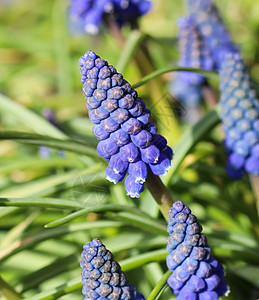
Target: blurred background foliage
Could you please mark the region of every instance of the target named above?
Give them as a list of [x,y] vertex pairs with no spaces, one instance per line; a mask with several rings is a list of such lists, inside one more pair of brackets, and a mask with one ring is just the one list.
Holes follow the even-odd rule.
[[[14,290],[27,299],[82,299],[79,262],[83,244],[95,237],[101,238],[106,246],[114,253],[134,285],[147,297],[166,271],[165,260],[166,254],[166,224],[161,217],[154,201],[147,190],[136,200],[125,196],[123,184],[112,185],[105,178],[105,163],[95,152],[96,141],[92,134],[81,90],[78,58],[90,48],[116,67],[123,59],[126,49],[122,50],[118,44],[104,27],[100,36],[87,36],[69,21],[67,10],[69,3],[63,0],[36,1],[32,0],[1,0],[0,5],[0,191],[0,263],[1,287],[8,282],[9,299],[17,299]],[[225,173],[225,156],[222,144],[223,135],[216,115],[212,125],[206,120],[192,130],[177,115],[177,104],[168,93],[171,73],[161,75],[164,84],[161,97],[167,97],[179,126],[180,136],[171,146],[179,152],[176,164],[165,179],[167,185],[174,198],[182,200],[188,204],[203,226],[214,254],[227,269],[226,279],[232,291],[228,299],[257,299],[259,290],[259,227],[255,203],[248,176],[235,183]],[[176,19],[186,13],[183,2],[168,0],[160,1],[156,0],[152,11],[141,19],[140,27],[156,69],[177,65],[178,56]],[[239,45],[255,81],[259,83],[259,2],[251,0],[216,1],[235,42]],[[125,78],[133,84],[141,80],[141,74],[131,57],[123,72]],[[46,108],[54,110],[59,127],[55,127],[42,117],[42,111]],[[39,156],[39,147],[42,143],[51,146],[51,155],[47,159]],[[144,84],[137,90],[148,104],[151,90]],[[175,299],[168,286],[159,299]],[[169,141],[176,133],[176,129],[168,128],[166,137]],[[203,131],[197,135],[195,146],[192,138],[195,129]],[[122,29],[125,36],[130,37],[130,30],[127,26]],[[152,115],[158,121],[165,122],[162,115]],[[218,80],[210,80],[211,84],[217,89]],[[69,138],[69,143],[54,139]],[[208,108],[203,106],[204,114],[208,113]],[[47,229],[43,226],[53,222]],[[34,136],[23,133],[39,134]],[[62,156],[56,149],[62,150]]]

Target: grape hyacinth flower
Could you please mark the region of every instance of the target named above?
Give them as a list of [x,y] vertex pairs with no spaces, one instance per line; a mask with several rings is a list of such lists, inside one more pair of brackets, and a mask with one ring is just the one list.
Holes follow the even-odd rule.
[[144,183],[147,177],[149,171],[156,175],[165,175],[170,167],[173,154],[171,148],[167,146],[167,142],[165,138],[157,133],[157,129],[155,125],[149,121],[150,115],[150,111],[146,108],[144,103],[137,93],[116,69],[98,56],[92,51],[88,51],[79,59],[79,65],[81,68],[81,81],[83,84],[83,93],[86,97],[86,105],[89,110],[89,119],[94,124],[92,131],[99,141],[97,148],[97,153],[109,162],[106,171],[107,179],[114,183],[122,181],[128,172],[125,182],[125,187],[127,194],[132,197],[139,197],[144,188]]
[[[206,48],[203,40],[197,28],[191,18],[189,17],[183,17],[178,19],[179,32],[178,35],[178,41],[180,58],[178,62],[178,66],[184,67],[199,68],[207,70],[214,70],[214,63],[211,52]],[[206,82],[206,78],[198,73],[180,71],[171,84],[171,91],[172,95],[181,101],[185,107],[187,112],[185,119],[192,124],[196,123],[201,117],[200,104],[203,99],[201,88]]]
[[[205,45],[203,40],[195,24],[190,17],[183,17],[178,19],[179,32],[178,37],[178,41],[180,58],[178,62],[178,66],[184,67],[199,68],[207,70],[214,70],[214,61],[211,54],[209,50]],[[197,85],[199,86],[205,82],[205,77],[197,73],[187,72],[179,72],[179,77],[183,80],[190,84]]]
[[201,225],[198,223],[196,217],[192,214],[190,209],[180,201],[176,201],[173,205],[168,214],[169,214],[168,225],[167,230],[169,234],[167,245],[167,249],[170,254],[168,255],[166,260],[168,269],[173,272],[168,279],[168,283],[175,295],[177,295],[177,300],[216,300],[220,297],[229,293],[228,287],[223,279],[224,274],[224,270],[222,266],[215,258],[211,256],[211,250],[208,246],[206,236],[201,233],[202,229]]
[[83,24],[85,31],[90,34],[96,34],[99,32],[99,28],[102,23],[107,15],[113,15],[115,19],[120,26],[127,22],[129,23],[134,22],[141,16],[147,13],[151,8],[151,2],[147,0],[71,0],[70,11],[70,18],[73,20]]
[[136,288],[133,286],[128,284],[128,280],[125,274],[121,269],[120,265],[115,261],[112,253],[108,250],[106,248],[100,240],[95,239],[83,246],[83,251],[81,255],[82,258],[80,264],[83,287],[82,291],[85,296],[84,300],[91,300],[95,299],[102,300],[140,300],[144,300],[144,296],[141,294],[136,292]]
[[227,171],[230,176],[236,179],[239,179],[245,171],[255,176],[259,176],[259,101],[256,95],[256,91],[251,80],[247,69],[244,62],[238,54],[229,53],[225,57],[220,71],[221,87],[220,85],[221,93],[220,103],[222,108],[221,117],[223,125],[223,130],[225,134],[225,145],[228,155]]
[[231,37],[224,24],[217,8],[213,2],[213,0],[187,0],[187,4],[189,12],[191,17],[195,23],[200,33],[204,40],[206,47],[210,50],[217,65],[219,69],[224,55],[228,52],[233,52],[238,53],[239,51],[237,47],[233,43]]

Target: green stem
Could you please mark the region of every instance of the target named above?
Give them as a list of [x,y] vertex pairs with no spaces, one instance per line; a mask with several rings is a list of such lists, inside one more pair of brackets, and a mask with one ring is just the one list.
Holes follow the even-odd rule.
[[250,174],[249,176],[252,188],[255,196],[255,200],[257,209],[258,216],[259,218],[259,178],[258,176],[254,176]]
[[0,294],[1,294],[7,299],[18,300],[22,299],[20,295],[6,282],[0,277]]
[[170,67],[162,68],[151,73],[142,78],[140,81],[132,85],[133,88],[137,88],[143,85],[153,79],[161,75],[172,72],[179,71],[184,71],[198,73],[204,76],[218,81],[218,75],[216,72],[212,71],[207,71],[202,69],[192,68],[183,67],[173,66],[175,67]]
[[169,269],[163,276],[159,282],[156,285],[152,291],[147,299],[148,300],[154,300],[159,299],[159,297],[163,291],[166,287],[167,285],[167,280],[171,273],[172,273]]
[[168,219],[168,212],[172,206],[174,201],[173,200],[170,193],[161,180],[159,176],[155,175],[151,172],[149,172],[147,179],[146,184],[150,192],[156,201],[159,207],[159,208],[163,215],[166,220]]

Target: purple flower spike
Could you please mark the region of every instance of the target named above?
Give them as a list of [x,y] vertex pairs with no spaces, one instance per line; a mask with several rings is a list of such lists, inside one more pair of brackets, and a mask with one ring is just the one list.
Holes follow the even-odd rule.
[[[202,37],[194,21],[189,16],[178,19],[179,33],[179,48],[180,58],[177,65],[184,67],[200,68],[208,70],[214,70],[214,61],[211,53],[205,45]],[[180,72],[178,77],[182,80],[191,85],[199,86],[205,82],[205,77],[197,73],[185,72]]]
[[176,201],[173,205],[169,212],[168,226],[167,230],[169,234],[167,246],[167,250],[171,253],[167,257],[167,268],[173,272],[168,279],[168,283],[175,295],[177,295],[177,300],[188,300],[192,299],[197,300],[217,300],[222,296],[227,295],[229,292],[228,288],[223,278],[224,274],[224,270],[217,260],[211,256],[211,251],[207,243],[206,237],[201,233],[202,229],[195,216],[191,214],[191,210],[180,201]]
[[97,0],[71,0],[70,11],[70,19],[74,22],[77,27],[83,27],[86,32],[90,34],[98,34],[100,26],[105,20],[105,17],[109,15],[114,16],[115,19],[120,26],[126,23],[134,23],[141,16],[149,12],[151,8],[151,2],[147,0]]
[[[211,70],[215,69],[215,63],[211,52],[205,45],[203,38],[194,21],[190,16],[178,18],[178,42],[179,56],[178,65],[182,67],[201,68],[199,69]],[[186,115],[180,111],[180,116],[190,123],[193,124],[197,122],[201,117],[200,104],[203,99],[201,87],[206,83],[206,78],[198,73],[180,71],[171,83],[171,92],[174,97],[182,102],[183,105],[186,109]]]
[[108,166],[106,170],[107,179],[114,183],[122,181],[126,175],[127,170],[129,174],[125,181],[125,187],[127,194],[133,197],[139,197],[144,188],[144,183],[148,175],[148,171],[152,172],[156,175],[165,175],[171,164],[171,160],[173,156],[172,150],[167,144],[167,140],[162,136],[157,133],[157,129],[155,125],[149,121],[151,113],[146,107],[145,104],[138,94],[116,69],[103,60],[92,51],[87,51],[79,60],[79,65],[81,68],[81,80],[83,84],[83,92],[87,95],[86,100],[87,106],[89,110],[89,119],[94,125],[92,131],[99,141],[97,148],[97,153],[109,162]]
[[230,52],[235,53],[239,52],[237,47],[233,43],[230,35],[225,27],[217,8],[213,2],[213,0],[187,0],[187,4],[191,19],[193,20],[199,31],[205,43],[206,47],[212,54],[213,58],[217,66],[219,70],[222,62],[226,53]]
[[136,288],[128,283],[127,275],[122,271],[120,266],[117,261],[115,261],[112,253],[108,250],[106,248],[100,240],[94,239],[93,241],[86,243],[83,247],[83,251],[81,255],[81,262],[80,262],[83,287],[82,292],[85,296],[86,300],[94,299],[107,300],[117,299],[118,300],[146,300],[142,294],[136,292]]
[[255,125],[259,119],[259,103],[253,84],[250,79],[248,71],[243,61],[238,54],[228,53],[222,63],[222,67],[220,71],[221,85],[221,98],[220,100],[222,108],[221,118],[223,125],[223,130],[226,136],[225,143],[226,151],[228,155],[227,172],[233,179],[240,179],[245,171],[255,176],[259,176],[259,161],[258,157],[259,149],[259,128]]

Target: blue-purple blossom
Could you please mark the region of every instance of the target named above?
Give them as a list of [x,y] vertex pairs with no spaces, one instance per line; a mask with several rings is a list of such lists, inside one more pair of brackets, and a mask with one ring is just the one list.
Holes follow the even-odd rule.
[[222,63],[222,67],[220,71],[221,86],[220,84],[221,94],[220,102],[222,108],[221,117],[223,125],[223,129],[225,134],[225,145],[228,156],[227,171],[232,178],[239,179],[245,171],[255,176],[259,176],[259,101],[257,97],[256,92],[244,62],[238,54],[228,53]]
[[82,25],[87,33],[94,34],[98,34],[100,26],[104,21],[106,16],[113,15],[115,19],[120,26],[126,23],[134,23],[141,16],[147,13],[151,8],[151,1],[145,0],[71,0],[70,11],[70,17],[73,21]]
[[[177,19],[179,28],[178,39],[179,56],[178,65],[182,67],[199,68],[207,70],[213,70],[215,66],[211,53],[205,45],[203,39],[198,30],[195,24],[191,18],[188,16]],[[192,124],[196,122],[201,118],[200,105],[203,98],[202,93],[202,87],[206,82],[206,78],[198,73],[180,71],[172,81],[170,89],[173,96],[177,99],[181,101],[186,109],[185,119]]]
[[187,0],[187,4],[190,16],[196,25],[204,41],[206,46],[213,56],[214,59],[219,69],[225,54],[229,52],[233,52],[238,53],[238,49],[233,43],[230,35],[225,26],[219,13],[217,8],[212,0]]
[[142,294],[136,292],[136,288],[128,283],[127,277],[121,268],[117,261],[115,261],[112,253],[108,250],[106,248],[100,240],[94,239],[93,241],[86,243],[83,247],[83,251],[81,255],[81,262],[80,262],[83,287],[82,292],[85,296],[84,300],[91,300],[95,299],[102,300],[146,300]]
[[208,246],[206,236],[200,232],[202,232],[202,226],[197,222],[197,218],[192,214],[188,206],[184,205],[181,201],[177,201],[173,205],[169,212],[168,226],[167,230],[169,234],[167,245],[167,249],[170,254],[168,255],[166,260],[168,269],[172,272],[167,281],[173,292],[177,296],[176,300],[216,300],[220,297],[228,294],[229,290],[223,278],[224,274],[224,270],[222,266],[215,258],[211,256],[211,250]]
[[89,110],[89,119],[94,125],[92,131],[99,141],[97,148],[97,153],[109,162],[106,171],[106,175],[108,180],[114,183],[122,181],[128,172],[125,182],[125,187],[127,194],[132,197],[139,197],[144,188],[144,184],[149,171],[157,175],[165,175],[171,166],[171,162],[173,155],[171,148],[167,146],[167,142],[165,138],[157,133],[157,129],[155,125],[149,121],[151,112],[146,108],[145,104],[128,82],[111,66],[104,60],[91,51],[87,51],[79,60],[79,65],[81,68],[81,81],[83,84],[83,93],[86,97],[86,105]]
[[[211,53],[209,49],[205,45],[203,39],[198,30],[195,24],[192,19],[188,16],[189,17],[183,17],[178,19],[179,32],[178,35],[179,53],[180,57],[178,63],[179,66],[184,67],[199,68],[207,70],[214,70],[214,61]],[[205,82],[205,77],[197,73],[187,72],[179,72],[178,77],[187,83],[199,86]]]

